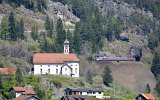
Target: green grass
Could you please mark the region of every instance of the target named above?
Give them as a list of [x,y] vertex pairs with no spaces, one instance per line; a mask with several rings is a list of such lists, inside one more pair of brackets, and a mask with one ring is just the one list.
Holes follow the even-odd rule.
[[75,29],[75,26],[71,25],[68,25],[64,24],[63,28],[66,29]]
[[116,84],[112,84],[110,89],[109,87],[104,93],[105,96],[111,96],[111,98],[115,98],[119,100],[133,100],[134,98],[134,93],[133,93],[130,91],[128,91],[130,90],[122,86],[120,86]]

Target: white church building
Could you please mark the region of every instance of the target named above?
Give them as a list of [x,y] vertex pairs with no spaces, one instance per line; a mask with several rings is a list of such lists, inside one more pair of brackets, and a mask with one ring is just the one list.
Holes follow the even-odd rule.
[[37,74],[50,74],[61,75],[65,75],[73,77],[79,77],[79,60],[76,55],[77,54],[70,54],[69,51],[69,41],[66,39],[64,42],[64,53],[35,53],[33,57],[34,71],[35,76]]

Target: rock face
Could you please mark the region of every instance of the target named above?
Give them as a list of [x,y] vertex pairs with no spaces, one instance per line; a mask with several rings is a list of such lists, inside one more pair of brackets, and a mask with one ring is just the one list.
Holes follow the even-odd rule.
[[[147,19],[145,20],[150,20],[152,22],[156,23],[155,19],[156,20],[158,20],[154,18],[152,13],[148,11],[148,12],[145,11],[141,9],[137,8],[133,5],[128,4],[126,3],[122,0],[95,0],[96,4],[98,7],[103,16],[112,17],[114,16],[115,17],[119,19],[123,22],[124,28],[124,30],[132,29],[133,33],[140,34],[144,34],[144,29],[140,27],[144,25],[140,23],[139,23],[136,25],[131,24],[130,20],[130,16],[131,17],[136,14],[139,15],[139,14],[143,16],[143,17]],[[153,32],[152,30],[153,30],[152,28],[148,28],[146,34],[149,34]]]
[[65,22],[73,22],[74,23],[79,21],[81,19],[78,18],[74,15],[73,14],[70,10],[68,5],[64,5],[58,2],[55,2],[49,1],[48,10],[47,10],[49,14],[50,15],[54,16],[56,19],[60,18]]
[[129,50],[129,54],[133,57],[134,57],[136,61],[140,61],[142,56],[142,48],[138,46],[131,46]]
[[69,6],[65,5],[62,4],[57,2],[53,2],[49,0],[47,3],[48,4],[47,6],[47,10],[45,10],[45,14],[39,12],[35,12],[31,10],[27,9],[24,6],[20,5],[22,6],[18,8],[14,8],[8,4],[2,3],[4,4],[0,4],[0,23],[1,21],[3,16],[6,15],[10,15],[8,14],[12,11],[16,17],[21,18],[21,17],[28,20],[25,22],[28,22],[28,23],[25,23],[26,24],[25,26],[27,27],[25,27],[27,31],[31,30],[30,26],[32,26],[27,24],[30,23],[28,24],[32,24],[29,22],[28,21],[30,21],[29,20],[33,22],[33,20],[36,24],[41,25],[43,29],[43,25],[46,18],[46,15],[48,15],[54,22],[58,20],[57,19],[61,18],[65,24],[69,24],[73,25],[80,20],[80,19],[73,15],[73,13],[69,10]]

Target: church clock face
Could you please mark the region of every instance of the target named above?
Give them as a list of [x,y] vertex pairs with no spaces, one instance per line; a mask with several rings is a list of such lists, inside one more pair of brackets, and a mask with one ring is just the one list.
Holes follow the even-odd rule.
[[68,49],[68,46],[65,46],[65,49]]

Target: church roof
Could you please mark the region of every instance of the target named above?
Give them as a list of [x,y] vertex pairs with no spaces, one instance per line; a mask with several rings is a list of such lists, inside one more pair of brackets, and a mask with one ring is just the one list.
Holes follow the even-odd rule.
[[36,53],[35,55],[34,53],[33,62],[35,64],[39,63],[41,64],[45,63],[44,64],[48,63],[46,64],[54,63],[58,63],[71,62],[69,61],[74,62],[80,61],[79,60],[76,55],[77,54],[70,54],[56,53]]

